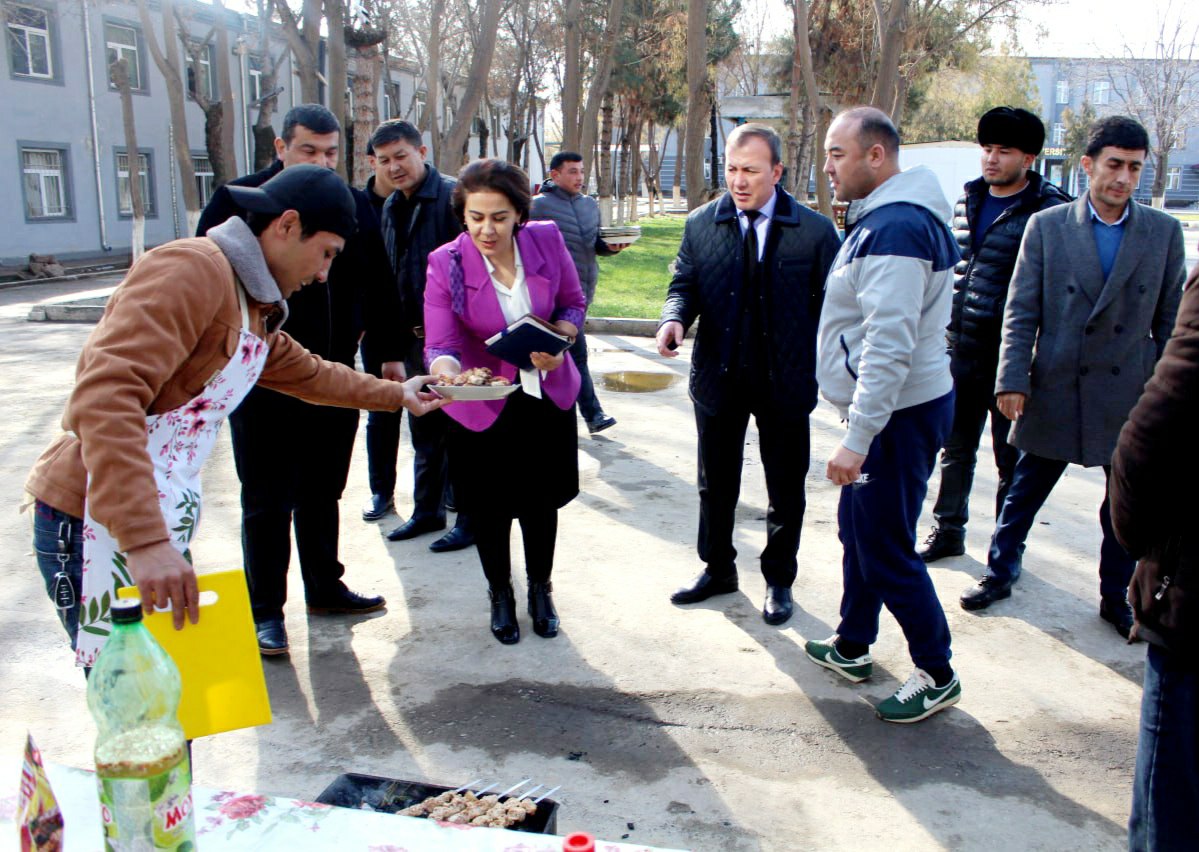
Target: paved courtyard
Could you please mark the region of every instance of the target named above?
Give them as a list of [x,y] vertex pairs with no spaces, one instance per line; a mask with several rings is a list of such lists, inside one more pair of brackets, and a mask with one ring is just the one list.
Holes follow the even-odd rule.
[[[763,584],[755,559],[765,539],[765,492],[751,427],[737,537],[742,592],[685,609],[670,606],[668,594],[701,568],[695,555],[695,428],[685,384],[686,358],[666,365],[645,338],[595,338],[594,372],[649,364],[680,376],[668,390],[641,394],[599,391],[619,425],[595,439],[579,438],[583,494],[562,512],[555,586],[563,633],[550,642],[533,635],[523,612],[521,644],[501,647],[488,633],[485,585],[473,551],[436,556],[425,549],[431,537],[392,544],[382,536],[398,519],[366,525],[358,515],[368,496],[362,429],[342,510],[342,553],[352,588],[387,596],[387,611],[355,619],[306,617],[297,566],[293,566],[287,618],[293,653],[265,663],[275,723],[196,742],[196,779],[207,786],[314,798],[337,774],[350,771],[455,785],[480,777],[561,785],[559,831],[589,830],[605,838],[700,850],[1120,849],[1128,816],[1144,647],[1125,645],[1098,616],[1098,510],[1103,472],[1070,468],[1035,527],[1014,596],[981,615],[961,611],[956,597],[981,570],[993,519],[994,474],[984,445],[966,556],[937,563],[930,572],[949,618],[964,693],[960,705],[917,726],[885,725],[869,706],[891,693],[912,669],[897,626],[884,611],[873,680],[855,687],[805,660],[801,643],[833,633],[840,594],[840,552],[835,523],[836,488],[823,479],[824,464],[841,435],[835,412],[823,403],[813,415],[811,469],[794,618],[780,630],[760,619]],[[27,469],[55,432],[88,325],[27,323],[24,316],[40,299],[95,288],[95,281],[0,291],[0,542],[0,642],[10,650],[0,660],[0,754],[15,762],[28,729],[51,762],[88,767],[93,734],[84,689],[29,553],[28,516],[16,513]],[[205,471],[206,512],[194,554],[202,570],[240,565],[238,490],[226,433]],[[399,511],[410,509],[411,454],[403,447]]]

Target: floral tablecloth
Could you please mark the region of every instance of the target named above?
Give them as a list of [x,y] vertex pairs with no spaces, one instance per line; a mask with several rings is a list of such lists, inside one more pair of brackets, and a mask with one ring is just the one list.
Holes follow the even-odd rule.
[[[441,823],[428,820],[330,806],[294,799],[193,787],[193,796],[198,852],[213,850],[245,850],[249,852],[278,849],[296,852],[333,849],[337,852],[438,852],[452,849],[467,852],[561,852],[562,837]],[[65,818],[65,852],[94,852],[102,847],[102,830],[95,777],[90,771],[48,764],[46,769]],[[19,849],[18,831],[14,823],[19,766],[14,766],[7,784],[0,782],[0,849]],[[668,852],[654,847],[596,840],[596,852]]]

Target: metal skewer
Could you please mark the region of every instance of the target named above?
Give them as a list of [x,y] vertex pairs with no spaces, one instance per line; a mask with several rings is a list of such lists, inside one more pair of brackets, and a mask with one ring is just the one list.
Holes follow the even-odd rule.
[[531,778],[526,778],[501,793],[497,794],[499,799],[501,799],[515,791],[531,781]]
[[453,793],[457,793],[462,792],[475,785],[481,783],[484,779],[480,778],[466,784],[452,791]]
[[515,798],[519,801],[526,799],[532,796],[536,791],[544,788],[545,785],[539,784],[534,787],[523,793],[519,796]]
[[534,804],[538,804],[545,799],[560,789],[562,785],[558,785],[543,794],[533,801]]

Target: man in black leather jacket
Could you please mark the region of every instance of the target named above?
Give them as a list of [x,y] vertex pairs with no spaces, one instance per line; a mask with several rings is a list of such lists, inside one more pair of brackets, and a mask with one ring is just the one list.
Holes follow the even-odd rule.
[[763,616],[767,624],[783,624],[793,613],[791,588],[797,573],[797,554],[806,504],[804,482],[809,466],[809,415],[816,403],[816,337],[827,274],[841,243],[831,221],[804,206],[777,185],[782,173],[779,136],[767,126],[742,125],[729,135],[726,150],[726,179],[730,193],[693,211],[688,218],[657,335],[658,352],[667,357],[675,356],[687,329],[699,318],[689,386],[698,429],[700,514],[697,551],[706,568],[689,587],[680,588],[672,597],[673,604],[692,604],[738,588],[733,539],[748,419],[755,417],[767,490],[767,543],[760,560],[767,587]]
[[963,553],[969,501],[981,433],[990,414],[993,451],[999,479],[996,500],[996,515],[1007,491],[1019,452],[1007,442],[1010,422],[996,407],[994,391],[1005,302],[1025,227],[1033,213],[1070,201],[1070,197],[1030,168],[1044,145],[1044,126],[1038,117],[1027,110],[999,106],[983,115],[978,126],[978,140],[982,150],[983,175],[965,185],[965,193],[955,207],[953,226],[963,260],[958,263],[947,341],[956,391],[954,421],[941,458],[941,484],[934,510],[935,525],[919,555],[927,562]]

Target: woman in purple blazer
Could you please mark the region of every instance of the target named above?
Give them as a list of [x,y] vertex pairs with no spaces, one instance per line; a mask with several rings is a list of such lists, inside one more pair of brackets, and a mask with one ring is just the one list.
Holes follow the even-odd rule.
[[477,552],[490,588],[492,634],[503,644],[518,643],[520,635],[511,580],[510,536],[513,519],[520,521],[528,582],[528,609],[536,634],[547,638],[557,635],[559,620],[550,595],[558,511],[578,494],[577,434],[574,407],[581,379],[570,356],[532,353],[534,369],[522,370],[487,353],[483,342],[529,312],[553,324],[560,333],[573,340],[583,323],[586,305],[574,264],[553,222],[527,223],[531,198],[527,173],[506,161],[489,159],[472,162],[461,171],[451,200],[467,231],[429,255],[425,303],[426,360],[432,373],[454,375],[468,368],[485,367],[521,388],[497,401],[461,401],[444,409],[452,419],[447,445],[457,509],[470,514],[475,524]]

